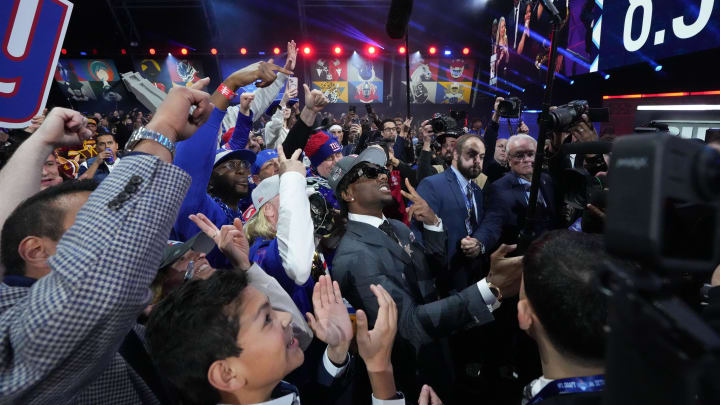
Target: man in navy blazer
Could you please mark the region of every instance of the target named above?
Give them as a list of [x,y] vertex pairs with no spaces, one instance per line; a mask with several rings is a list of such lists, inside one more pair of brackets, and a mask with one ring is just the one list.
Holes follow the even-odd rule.
[[417,189],[418,193],[442,220],[447,231],[447,252],[444,269],[438,275],[438,289],[443,292],[461,290],[480,278],[481,262],[476,258],[485,253],[485,246],[498,239],[486,229],[481,229],[479,225],[484,215],[483,192],[473,180],[482,172],[485,149],[483,142],[477,135],[468,134],[458,138],[453,154],[453,160],[451,166],[443,172],[423,179]]
[[[491,235],[486,246],[491,249],[499,243],[512,244],[517,243],[519,231],[523,228],[528,205],[529,189],[532,177],[536,146],[536,139],[524,134],[519,134],[509,138],[507,146],[509,164],[511,171],[487,187],[486,213],[480,227]],[[556,198],[555,189],[551,176],[546,173],[542,173],[537,209],[541,220],[536,227],[537,233],[556,228],[559,223],[558,206]]]

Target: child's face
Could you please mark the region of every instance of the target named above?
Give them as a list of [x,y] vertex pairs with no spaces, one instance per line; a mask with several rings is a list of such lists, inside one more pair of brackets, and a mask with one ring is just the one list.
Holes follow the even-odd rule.
[[242,348],[242,352],[238,357],[228,360],[235,366],[240,366],[247,381],[247,389],[256,389],[268,386],[273,387],[287,375],[302,364],[304,360],[304,353],[300,348],[297,338],[293,337],[290,314],[285,312],[273,310],[267,297],[257,289],[249,286],[243,290],[242,304],[240,308],[239,321],[240,328],[237,339],[238,346]]

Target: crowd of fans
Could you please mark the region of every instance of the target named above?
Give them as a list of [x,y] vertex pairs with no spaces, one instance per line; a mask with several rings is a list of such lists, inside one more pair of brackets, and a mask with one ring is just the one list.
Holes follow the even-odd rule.
[[[362,117],[352,110],[338,118],[322,111],[329,102],[319,90],[287,88],[278,105],[268,110],[294,71],[297,50],[291,41],[285,66],[261,62],[229,75],[211,95],[203,91],[209,80],[202,79],[189,88],[173,88],[157,111],[148,114],[138,110],[89,115],[57,107],[34,119],[30,128],[1,132],[0,213],[0,256],[4,270],[0,298],[0,403],[234,404],[364,403],[393,404],[490,403],[494,404],[601,403],[607,330],[607,299],[592,281],[605,262],[634,266],[605,252],[601,236],[605,206],[589,204],[581,214],[566,215],[562,171],[573,167],[601,177],[608,169],[610,155],[567,156],[558,151],[563,143],[597,141],[596,131],[586,116],[547,142],[534,228],[540,237],[519,252],[517,235],[524,229],[537,143],[523,124],[508,139],[498,138],[497,100],[490,119],[461,122],[457,130],[435,131],[430,118],[381,117],[370,109]],[[593,383],[583,392],[558,392],[558,384],[578,380]],[[241,94],[239,105],[230,105],[239,88],[254,82],[257,92]],[[717,149],[720,141],[712,130],[706,141]],[[715,272],[712,285],[720,284],[720,271]]]

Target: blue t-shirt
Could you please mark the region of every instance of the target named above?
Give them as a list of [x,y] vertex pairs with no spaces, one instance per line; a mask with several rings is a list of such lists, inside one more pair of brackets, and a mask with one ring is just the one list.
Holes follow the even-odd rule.
[[278,239],[274,238],[270,240],[260,237],[258,237],[250,248],[249,256],[251,261],[256,263],[269,275],[275,278],[292,299],[302,314],[309,312],[313,313],[312,300],[312,295],[315,282],[311,277],[301,286],[296,284],[295,281],[288,276],[283,266],[279,252]]

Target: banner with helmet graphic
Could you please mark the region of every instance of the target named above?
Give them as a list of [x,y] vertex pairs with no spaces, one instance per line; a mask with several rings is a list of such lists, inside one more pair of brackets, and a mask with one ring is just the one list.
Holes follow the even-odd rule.
[[369,58],[364,58],[356,53],[350,57],[322,57],[315,60],[311,67],[312,88],[321,90],[331,103],[383,103],[383,63]]
[[419,53],[411,54],[410,69],[411,103],[419,104],[427,103],[434,104],[469,104],[472,91],[472,84],[475,72],[475,60],[464,58],[425,58]]
[[161,90],[167,93],[173,87],[178,86],[182,87],[191,85],[195,82],[205,77],[203,66],[200,60],[182,58],[184,59],[178,59],[171,55],[164,58],[146,58],[134,60],[135,70]]
[[41,114],[45,106],[50,89],[72,10],[73,4],[66,0],[0,0],[0,21],[4,34],[0,56],[0,126],[10,128],[23,128],[29,125],[33,117]]

